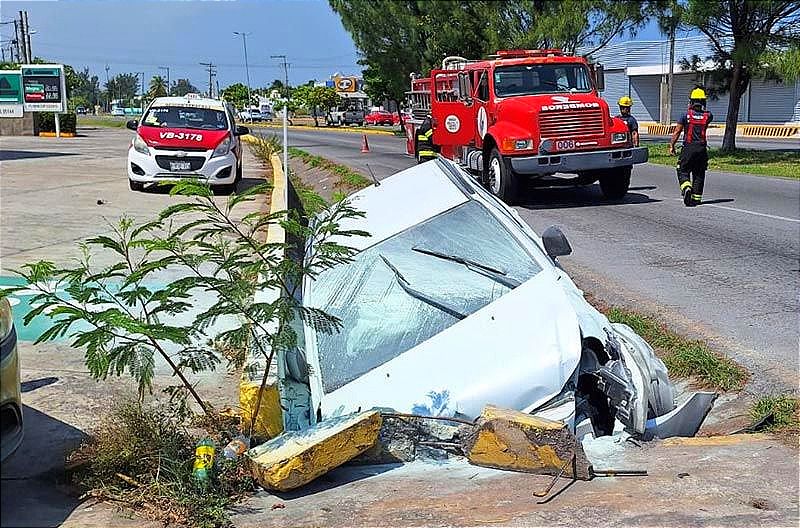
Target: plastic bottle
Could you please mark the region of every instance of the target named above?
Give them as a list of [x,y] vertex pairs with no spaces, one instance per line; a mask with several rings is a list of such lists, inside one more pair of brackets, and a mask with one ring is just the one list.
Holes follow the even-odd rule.
[[195,457],[192,474],[196,479],[202,483],[207,482],[211,474],[214,460],[215,449],[213,441],[209,438],[205,438],[196,445]]
[[229,459],[235,459],[242,455],[249,447],[250,443],[248,438],[243,435],[240,435],[230,441],[224,448],[223,453],[224,458]]

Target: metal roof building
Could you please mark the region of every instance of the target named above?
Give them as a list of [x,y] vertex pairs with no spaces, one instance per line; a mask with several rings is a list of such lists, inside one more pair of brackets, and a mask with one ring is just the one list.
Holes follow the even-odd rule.
[[[633,116],[642,121],[659,121],[661,110],[662,79],[665,85],[669,61],[669,40],[656,41],[630,41],[611,44],[592,54],[591,59],[604,65],[606,86],[602,95],[615,109],[617,100],[623,95],[629,95],[634,99]],[[753,123],[775,123],[800,122],[800,81],[788,83],[753,79],[741,100],[739,121]],[[675,122],[686,109],[689,92],[697,85],[705,85],[703,72],[682,72],[678,62],[684,58],[688,60],[694,55],[704,58],[712,54],[712,46],[705,36],[676,39],[673,89],[670,121]],[[722,94],[715,100],[709,97],[708,108],[714,114],[716,122],[724,122],[728,105],[728,94]]]

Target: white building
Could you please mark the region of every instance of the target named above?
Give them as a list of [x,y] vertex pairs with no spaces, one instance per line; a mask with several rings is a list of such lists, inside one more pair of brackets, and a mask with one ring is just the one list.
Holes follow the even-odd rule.
[[[604,65],[606,87],[602,95],[615,109],[617,100],[623,95],[630,95],[635,102],[631,112],[638,120],[658,122],[663,105],[661,99],[669,67],[669,40],[657,41],[630,41],[608,45],[592,55],[591,59]],[[776,123],[800,122],[800,81],[789,83],[753,79],[748,89],[742,96],[739,114],[739,123]],[[676,39],[674,74],[670,121],[675,122],[686,109],[689,93],[697,85],[705,85],[702,73],[680,71],[680,59],[690,59],[693,54],[703,59],[712,54],[711,45],[705,36]],[[714,114],[716,122],[725,122],[729,98],[727,93],[719,96],[717,100],[708,99],[708,109]]]

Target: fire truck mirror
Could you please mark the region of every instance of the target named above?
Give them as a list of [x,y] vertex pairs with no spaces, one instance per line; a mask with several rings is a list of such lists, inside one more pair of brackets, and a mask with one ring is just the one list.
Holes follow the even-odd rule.
[[458,99],[466,104],[471,104],[472,100],[471,96],[472,92],[471,80],[468,72],[460,72],[458,75],[457,91]]
[[604,68],[602,64],[598,63],[594,66],[595,87],[597,91],[603,91],[605,87],[604,76]]

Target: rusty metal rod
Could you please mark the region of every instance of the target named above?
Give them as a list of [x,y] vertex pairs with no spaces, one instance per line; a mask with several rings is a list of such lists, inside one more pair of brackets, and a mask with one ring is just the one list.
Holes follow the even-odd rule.
[[562,466],[559,471],[553,479],[545,490],[541,491],[534,491],[533,494],[536,497],[546,497],[550,492],[558,480],[562,475],[568,466],[573,463],[575,459],[574,453],[573,456],[566,461]]
[[592,469],[591,472],[593,476],[601,477],[624,476],[647,476],[648,474],[647,470],[622,470],[604,469],[600,469],[596,470]]
[[423,419],[427,419],[444,421],[448,421],[470,425],[475,425],[474,422],[462,419],[452,417],[436,416],[428,416],[405,413],[381,412],[381,415],[385,417],[410,418]]

